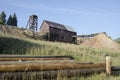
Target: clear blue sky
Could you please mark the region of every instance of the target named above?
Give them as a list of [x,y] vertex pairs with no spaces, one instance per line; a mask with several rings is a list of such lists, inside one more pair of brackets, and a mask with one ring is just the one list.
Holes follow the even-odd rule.
[[30,15],[34,14],[38,15],[39,18],[38,23],[39,27],[44,19],[67,25],[71,26],[75,29],[78,34],[88,34],[100,32],[105,32],[114,39],[120,37],[120,0],[0,0],[0,12],[5,11],[7,18],[8,18],[11,13],[11,15],[15,12],[17,16],[18,20],[18,26],[23,27],[25,27],[27,23],[28,19]]

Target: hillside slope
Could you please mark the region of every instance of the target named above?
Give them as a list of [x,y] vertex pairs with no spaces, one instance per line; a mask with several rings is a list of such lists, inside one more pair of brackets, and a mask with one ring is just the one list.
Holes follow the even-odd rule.
[[[117,43],[116,42],[119,42],[120,42],[118,38],[115,43],[115,41],[114,41],[106,36],[106,34],[102,34],[102,33],[92,38],[87,40],[82,44],[80,45],[83,46],[87,46],[91,47],[104,48],[117,51],[120,51],[120,45]],[[9,35],[15,38],[26,39],[26,38],[33,39],[40,39],[38,40],[42,39],[42,38],[39,33],[34,32],[30,30],[28,30],[14,26],[0,25],[0,31],[1,33]]]
[[[24,29],[24,28],[20,28],[16,26],[0,25],[0,32],[4,33],[4,34],[7,34],[17,38],[22,38],[22,39],[25,39],[25,38],[32,38],[35,39],[35,37],[37,36],[36,33],[38,34],[37,32],[36,33],[30,30],[27,29]],[[35,35],[36,35],[36,36]]]

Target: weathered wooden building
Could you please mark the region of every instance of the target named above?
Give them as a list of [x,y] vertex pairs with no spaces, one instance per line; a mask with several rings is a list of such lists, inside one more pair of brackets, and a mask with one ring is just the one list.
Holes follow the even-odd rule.
[[54,41],[66,42],[75,43],[76,42],[76,38],[72,36],[76,36],[77,34],[72,27],[67,26],[62,24],[57,23],[45,20],[42,22],[42,24],[40,28],[40,32],[42,36],[45,36],[43,37],[47,40]]

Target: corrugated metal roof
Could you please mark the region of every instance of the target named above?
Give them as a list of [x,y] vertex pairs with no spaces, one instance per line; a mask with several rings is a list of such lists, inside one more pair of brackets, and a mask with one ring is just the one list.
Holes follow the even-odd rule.
[[52,27],[60,29],[69,31],[74,32],[76,31],[71,27],[66,25],[65,25],[54,22],[50,21],[44,20],[50,27]]

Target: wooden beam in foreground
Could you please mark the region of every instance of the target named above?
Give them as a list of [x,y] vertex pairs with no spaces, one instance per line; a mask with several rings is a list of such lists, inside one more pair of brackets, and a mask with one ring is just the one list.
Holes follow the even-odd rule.
[[3,76],[4,79],[8,79],[15,80],[13,79],[18,80],[23,80],[23,79],[27,80],[31,80],[32,77],[32,79],[35,78],[33,79],[45,80],[43,79],[54,80],[54,79],[57,80],[54,78],[62,77],[60,78],[64,77],[68,77],[68,78],[76,76],[83,76],[92,75],[90,74],[105,72],[105,67],[100,67],[102,68],[98,68],[86,69],[79,69],[65,70],[56,70],[42,71],[34,71],[20,72],[12,72],[0,73],[0,77],[2,78]]
[[107,56],[106,59],[106,75],[109,76],[111,75],[111,65],[112,61],[110,56]]
[[61,70],[76,69],[87,69],[100,68],[104,68],[106,66],[105,63],[91,64],[84,63],[86,64],[82,63],[76,62],[72,60],[45,60],[41,61],[34,61],[28,62],[30,61],[26,62],[1,62],[0,65],[0,72],[14,72],[18,71],[16,72],[21,71],[41,71],[56,70]]
[[0,55],[0,61],[16,61],[20,60],[24,61],[37,60],[71,60],[75,59],[71,56],[34,56],[20,55]]

